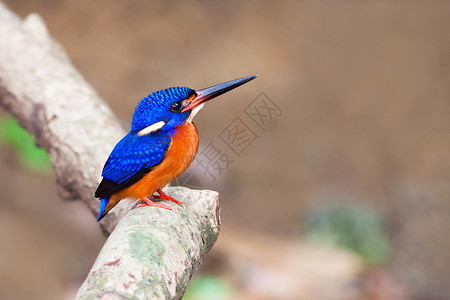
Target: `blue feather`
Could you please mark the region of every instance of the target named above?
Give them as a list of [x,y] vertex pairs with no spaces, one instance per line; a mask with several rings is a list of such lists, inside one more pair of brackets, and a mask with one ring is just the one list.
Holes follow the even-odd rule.
[[104,167],[102,174],[103,178],[119,183],[123,182],[143,169],[158,165],[162,160],[170,144],[171,140],[170,136],[165,132],[160,131],[155,133],[142,136],[138,136],[132,132],[128,133],[114,148]]
[[99,214],[97,220],[98,222],[103,216],[103,214],[105,210],[107,204],[110,198],[104,198],[102,199],[101,200],[101,204]]
[[133,115],[132,130],[137,132],[146,127],[163,120],[166,124],[166,129],[173,128],[184,123],[190,115],[190,111],[182,113],[174,113],[170,111],[170,105],[174,102],[188,98],[196,92],[188,87],[172,87],[167,89],[155,92],[140,100]]

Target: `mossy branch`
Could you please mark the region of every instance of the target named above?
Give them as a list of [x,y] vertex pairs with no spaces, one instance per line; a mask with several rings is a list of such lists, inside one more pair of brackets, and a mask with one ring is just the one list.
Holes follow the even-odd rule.
[[184,293],[190,279],[200,263],[203,256],[210,250],[217,238],[220,224],[219,217],[219,197],[218,193],[211,191],[190,190],[182,187],[169,187],[166,191],[175,198],[184,202],[184,207],[177,206],[176,212],[153,207],[146,207],[135,209],[126,215],[111,234],[100,253],[86,280],[78,292],[77,299],[180,299]]

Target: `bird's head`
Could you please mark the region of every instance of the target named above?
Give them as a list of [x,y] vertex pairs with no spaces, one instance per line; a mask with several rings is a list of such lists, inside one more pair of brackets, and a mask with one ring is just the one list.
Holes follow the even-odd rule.
[[139,135],[143,135],[160,130],[172,131],[178,126],[188,122],[192,122],[193,118],[203,106],[204,102],[208,101],[241,85],[257,77],[256,75],[238,79],[223,83],[200,90],[194,90],[187,87],[173,87],[163,90],[155,92],[142,99],[137,106],[133,117],[132,130]]

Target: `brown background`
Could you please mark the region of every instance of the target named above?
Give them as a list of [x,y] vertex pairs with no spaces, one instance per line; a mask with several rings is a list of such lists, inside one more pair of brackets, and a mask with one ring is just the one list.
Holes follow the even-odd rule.
[[[41,14],[53,36],[62,44],[74,64],[106,100],[128,129],[136,102],[150,92],[172,86],[182,85],[197,89],[246,75],[260,74],[256,80],[208,104],[195,119],[203,146],[214,140],[220,145],[219,133],[237,116],[248,121],[243,109],[262,91],[283,110],[283,114],[268,121],[267,130],[262,131],[249,122],[258,137],[235,161],[217,183],[202,182],[202,187],[219,190],[222,196],[222,220],[224,231],[232,227],[295,240],[308,207],[318,202],[347,200],[366,203],[386,214],[390,219],[395,252],[388,268],[407,290],[418,297],[444,298],[449,295],[450,261],[450,201],[450,3],[445,1],[177,1],[48,1],[9,0],[5,3],[23,18],[33,11]],[[104,241],[94,219],[80,203],[64,203],[58,200],[52,178],[31,174],[18,167],[11,149],[1,149],[0,236],[2,241],[0,263],[0,299],[17,299],[33,295],[34,299],[58,299],[65,293],[72,297]]]

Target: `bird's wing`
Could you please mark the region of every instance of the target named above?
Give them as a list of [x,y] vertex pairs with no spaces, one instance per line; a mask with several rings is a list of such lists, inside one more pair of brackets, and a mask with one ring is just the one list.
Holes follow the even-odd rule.
[[137,182],[148,173],[163,160],[170,145],[171,139],[167,134],[159,133],[140,136],[130,132],[116,145],[105,164],[102,174],[103,178],[95,193],[95,197],[100,198],[107,198],[123,190]]

